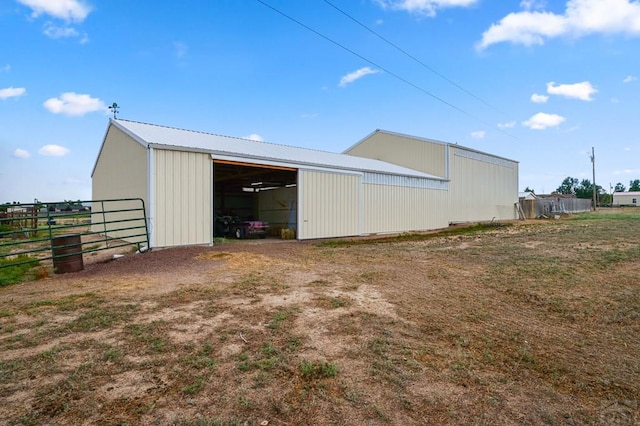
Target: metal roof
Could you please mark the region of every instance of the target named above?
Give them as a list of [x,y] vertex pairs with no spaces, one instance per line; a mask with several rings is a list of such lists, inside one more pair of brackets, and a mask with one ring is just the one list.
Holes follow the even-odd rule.
[[378,133],[385,134],[410,139],[436,144],[453,147],[464,150],[481,154],[515,163],[519,163],[518,161],[481,151],[454,143],[445,142],[433,139],[409,135],[401,133],[389,131],[381,129],[377,129],[342,152],[346,153]]
[[253,160],[272,161],[277,161],[290,164],[294,167],[309,166],[334,169],[387,174],[439,180],[447,179],[378,160],[357,157],[349,155],[238,138],[144,123],[119,119],[110,119],[110,124],[114,125],[146,147],[174,149],[205,152],[221,156],[235,156]]
[[619,192],[614,192],[613,195],[624,196],[640,196],[640,191],[635,191],[627,192],[617,191]]

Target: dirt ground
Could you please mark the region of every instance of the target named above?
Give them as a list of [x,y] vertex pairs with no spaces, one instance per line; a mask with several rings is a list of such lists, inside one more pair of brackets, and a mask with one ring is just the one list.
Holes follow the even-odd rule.
[[110,253],[87,260],[85,271],[0,288],[0,421],[4,424],[183,424],[187,425],[400,424],[639,424],[638,399],[640,392],[640,238],[627,230],[639,224],[638,218],[536,222],[444,235],[329,242],[251,240],[199,247],[165,249],[109,260]]

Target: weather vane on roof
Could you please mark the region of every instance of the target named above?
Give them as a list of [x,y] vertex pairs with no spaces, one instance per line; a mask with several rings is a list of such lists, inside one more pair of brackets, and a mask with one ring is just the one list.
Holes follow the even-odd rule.
[[119,108],[118,104],[114,102],[111,106],[107,107],[113,112],[113,118],[116,119]]

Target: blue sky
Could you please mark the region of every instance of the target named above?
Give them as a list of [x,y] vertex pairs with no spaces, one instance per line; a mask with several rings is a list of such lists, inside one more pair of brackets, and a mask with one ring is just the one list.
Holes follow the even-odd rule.
[[605,189],[640,177],[640,0],[299,0],[194,0],[187,2],[159,2],[76,0],[1,0],[0,5],[0,201],[91,199],[91,172],[108,123],[110,105],[116,101],[120,107],[119,118],[335,152],[341,152],[377,128],[455,143],[520,161],[520,191],[528,186],[538,193],[554,191],[567,176],[591,180],[591,146],[596,148],[596,182]]

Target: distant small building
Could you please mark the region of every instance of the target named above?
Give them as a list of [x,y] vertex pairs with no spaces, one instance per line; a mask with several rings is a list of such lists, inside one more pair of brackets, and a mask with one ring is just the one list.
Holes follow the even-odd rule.
[[17,205],[19,206],[8,207],[7,209],[7,213],[12,216],[34,215],[34,208],[33,206],[29,206]]
[[519,195],[519,199],[522,200],[534,200],[538,198],[535,193],[529,192],[520,192]]
[[613,195],[613,203],[612,201],[613,206],[638,206],[640,198],[640,192],[636,191],[637,192],[614,192]]
[[22,206],[18,206],[16,207],[8,207],[7,209],[7,213],[12,214],[26,214],[27,212],[27,208]]

